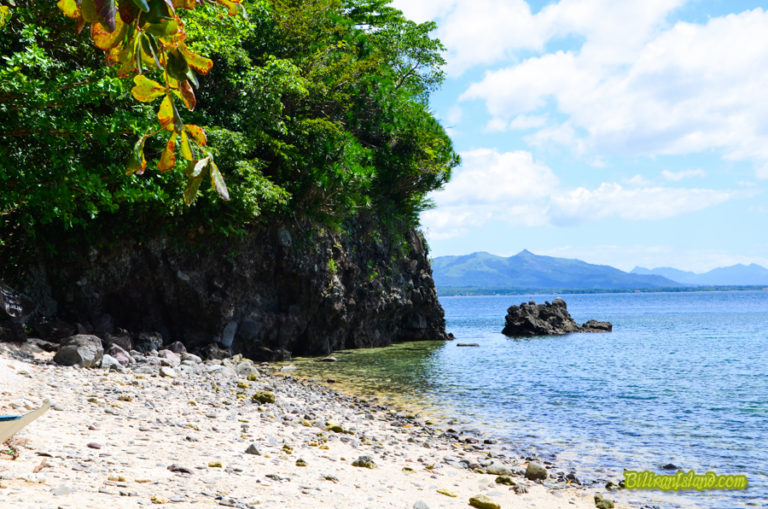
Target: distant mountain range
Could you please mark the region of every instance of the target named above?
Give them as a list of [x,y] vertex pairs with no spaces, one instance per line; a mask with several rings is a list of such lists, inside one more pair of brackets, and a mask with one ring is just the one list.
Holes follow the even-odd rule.
[[746,265],[738,264],[732,266],[714,269],[708,272],[699,274],[666,267],[650,269],[635,267],[630,274],[647,275],[658,275],[686,285],[707,286],[750,286],[755,285],[768,286],[768,269],[756,264]]
[[610,266],[590,264],[580,260],[536,255],[526,250],[507,258],[482,252],[460,256],[444,256],[434,258],[432,265],[436,286],[441,293],[452,293],[459,290],[548,290],[614,291],[666,289],[701,286],[744,286],[753,285],[768,286],[768,270],[755,264],[748,266],[741,265],[713,270],[704,274],[697,274],[669,268],[647,269],[639,267],[628,273]]

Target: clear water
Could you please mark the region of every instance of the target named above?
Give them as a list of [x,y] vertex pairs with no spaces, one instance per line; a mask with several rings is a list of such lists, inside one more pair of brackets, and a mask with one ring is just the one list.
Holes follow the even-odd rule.
[[[670,462],[686,470],[747,475],[751,486],[740,492],[623,492],[614,499],[666,507],[691,505],[720,508],[768,505],[768,291],[758,292],[722,292],[565,295],[569,310],[577,323],[592,319],[612,321],[614,333],[512,339],[501,335],[507,306],[532,299],[538,302],[554,299],[554,295],[442,297],[449,331],[456,335],[456,342],[409,343],[390,348],[335,353],[339,363],[299,362],[300,371],[337,379],[364,392],[389,393],[400,401],[418,404],[500,437],[514,452],[554,456],[563,469],[573,468],[586,481],[621,480],[623,469],[663,472],[659,467]],[[479,348],[457,348],[457,343],[479,343]]]

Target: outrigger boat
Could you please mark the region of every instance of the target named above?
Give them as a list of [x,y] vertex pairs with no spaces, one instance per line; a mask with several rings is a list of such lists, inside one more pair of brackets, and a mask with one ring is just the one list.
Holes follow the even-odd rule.
[[10,415],[4,416],[0,415],[0,444],[2,444],[16,433],[46,412],[50,407],[50,402],[46,399],[41,407],[23,415]]

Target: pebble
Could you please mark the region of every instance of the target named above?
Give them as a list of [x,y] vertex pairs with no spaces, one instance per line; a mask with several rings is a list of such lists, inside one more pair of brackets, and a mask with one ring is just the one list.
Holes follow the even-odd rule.
[[469,505],[478,509],[500,509],[500,505],[494,502],[490,499],[484,495],[480,494],[473,497],[469,499]]

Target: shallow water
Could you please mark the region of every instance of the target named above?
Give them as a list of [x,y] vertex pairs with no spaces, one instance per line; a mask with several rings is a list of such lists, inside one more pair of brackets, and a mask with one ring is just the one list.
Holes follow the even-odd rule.
[[[334,378],[361,393],[388,394],[394,402],[415,405],[463,422],[504,439],[516,453],[556,454],[558,465],[574,468],[582,480],[621,479],[623,469],[662,472],[658,467],[670,463],[698,473],[745,474],[751,486],[745,491],[662,494],[658,492],[626,492],[621,498],[669,506],[689,503],[716,508],[768,505],[768,291],[758,292],[726,292],[563,295],[576,322],[591,319],[612,321],[615,330],[610,334],[579,334],[518,340],[501,335],[506,307],[531,298],[539,302],[554,299],[553,295],[529,296],[443,297],[447,325],[458,341],[407,343],[390,348],[337,352],[338,363],[298,361],[299,374]],[[479,348],[457,348],[456,342],[480,344]]]

